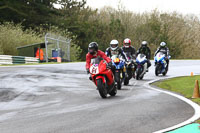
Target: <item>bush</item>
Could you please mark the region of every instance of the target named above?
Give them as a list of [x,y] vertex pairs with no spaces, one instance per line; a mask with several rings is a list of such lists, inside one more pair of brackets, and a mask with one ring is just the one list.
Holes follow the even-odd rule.
[[0,49],[1,47],[0,52],[1,54],[10,55],[17,55],[17,47],[29,44],[41,42],[44,40],[43,37],[39,36],[37,33],[32,30],[27,30],[23,31],[23,28],[20,23],[16,25],[12,23],[4,23],[0,25]]
[[[56,27],[52,27],[47,31],[41,28],[37,28],[40,30],[37,34],[34,30],[29,29],[27,30],[23,30],[23,26],[22,28],[21,24],[16,24],[7,22],[0,25],[0,54],[9,55],[17,55],[17,47],[26,45],[36,43],[44,42],[44,38],[45,32],[49,32],[54,33],[54,34],[59,36],[62,35],[66,37],[66,38],[70,38],[71,34],[71,33],[66,30],[67,31],[63,31],[59,29]],[[81,56],[80,54],[82,53],[82,49],[80,49],[80,47],[73,43],[71,43],[71,60],[74,61],[79,61]],[[75,38],[74,36],[73,38]]]

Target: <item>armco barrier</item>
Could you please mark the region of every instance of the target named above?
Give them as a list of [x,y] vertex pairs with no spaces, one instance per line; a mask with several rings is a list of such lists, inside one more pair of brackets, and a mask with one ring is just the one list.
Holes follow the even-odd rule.
[[4,55],[0,55],[0,65],[7,64],[20,64],[35,63],[39,63],[39,60],[33,57],[28,57],[20,56],[16,56]]
[[25,61],[26,65],[28,63],[39,63],[39,60],[33,57],[25,57]]
[[0,55],[0,64],[13,64],[12,61],[12,56],[6,55]]
[[12,56],[13,62],[13,64],[25,64],[25,57],[23,56]]

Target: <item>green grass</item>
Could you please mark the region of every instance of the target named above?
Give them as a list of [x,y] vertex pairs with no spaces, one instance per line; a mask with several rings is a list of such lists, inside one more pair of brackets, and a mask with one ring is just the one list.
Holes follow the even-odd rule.
[[179,77],[165,80],[156,82],[151,85],[153,85],[157,86],[161,88],[166,89],[171,91],[176,92],[197,103],[200,104],[200,98],[196,99],[193,99],[191,98],[193,94],[193,90],[195,86],[195,80],[198,80],[200,83],[200,75],[196,76],[192,76],[184,77]]
[[[198,80],[200,84],[200,75],[196,76],[180,77],[159,81],[152,84],[153,85],[158,87],[161,88],[172,91],[178,93],[191,100],[194,102],[195,102],[200,105],[200,98],[194,99],[192,98],[193,92],[195,85],[195,80]],[[199,118],[196,122],[200,123],[200,119]]]

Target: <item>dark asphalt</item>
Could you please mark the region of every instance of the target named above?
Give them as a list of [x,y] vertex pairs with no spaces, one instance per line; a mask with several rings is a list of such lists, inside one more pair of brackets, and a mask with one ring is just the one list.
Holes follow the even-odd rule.
[[[150,72],[146,74],[143,81],[137,81],[132,79],[129,86],[123,86],[121,91],[119,90],[116,97],[109,97],[106,99],[101,99],[94,84],[88,80],[88,76],[84,70],[85,63],[70,63],[66,64],[57,64],[51,65],[29,66],[5,67],[0,67],[0,132],[3,133],[83,133],[150,133],[178,124],[188,119],[193,116],[194,112],[193,108],[184,102],[172,96],[143,87],[146,82],[156,79],[162,79],[165,78],[161,76],[157,77],[154,74],[154,66],[151,67]],[[190,75],[190,72],[198,73],[198,69],[200,64],[196,61],[170,61],[170,70],[168,76]]]

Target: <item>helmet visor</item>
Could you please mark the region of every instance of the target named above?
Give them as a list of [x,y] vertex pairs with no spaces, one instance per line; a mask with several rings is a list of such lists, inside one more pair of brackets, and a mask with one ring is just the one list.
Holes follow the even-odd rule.
[[94,54],[96,50],[93,48],[89,48],[89,51],[87,51],[91,54]]
[[113,48],[115,48],[119,45],[117,44],[111,44],[112,49]]
[[129,46],[130,44],[129,43],[125,43],[125,46]]
[[144,43],[140,44],[144,47],[146,47],[148,45]]

